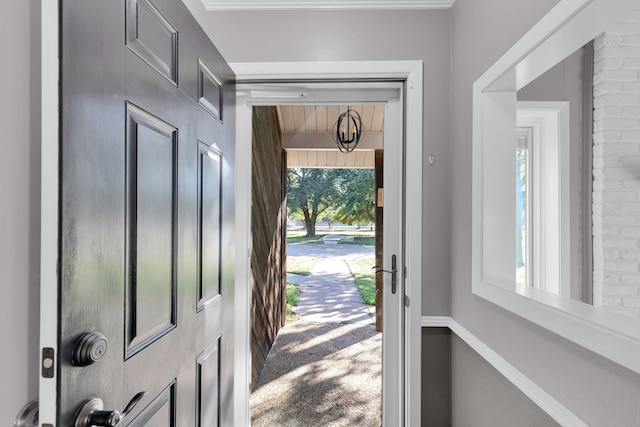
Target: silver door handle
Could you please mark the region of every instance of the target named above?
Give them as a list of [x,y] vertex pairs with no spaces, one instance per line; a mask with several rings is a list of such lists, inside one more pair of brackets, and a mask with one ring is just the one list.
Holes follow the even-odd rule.
[[383,272],[392,274],[391,281],[391,290],[392,294],[395,294],[397,289],[397,258],[395,254],[392,257],[392,261],[391,270],[385,270],[380,266],[375,266],[371,268],[375,270],[375,274]]
[[20,411],[15,418],[13,426],[16,427],[38,427],[39,409],[39,401],[35,399],[25,405]]
[[118,411],[105,411],[103,401],[99,398],[95,398],[85,401],[78,411],[76,417],[74,427],[114,427],[118,425],[122,419],[126,417],[147,393],[145,390],[136,394],[127,405],[122,413]]

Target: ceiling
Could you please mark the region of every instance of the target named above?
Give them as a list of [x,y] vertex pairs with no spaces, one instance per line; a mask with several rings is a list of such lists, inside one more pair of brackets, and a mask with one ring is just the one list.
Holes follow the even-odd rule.
[[309,10],[399,10],[408,9],[412,10],[419,9],[442,9],[451,7],[455,0],[343,0],[202,0],[206,9],[210,11],[219,10],[298,10],[302,9]]
[[338,150],[332,136],[332,128],[339,115],[347,111],[347,106],[330,106],[326,105],[314,106],[294,105],[296,106],[276,106],[282,134],[283,147],[287,152],[287,159],[288,167],[295,168],[311,167],[322,168],[374,168],[374,149],[383,149],[384,111],[384,105],[369,105],[349,106],[360,114],[363,122],[364,132],[358,147],[352,153],[343,153]]
[[[300,105],[296,106],[277,106],[278,115],[282,132],[330,132],[339,115],[347,111],[347,106],[303,106]],[[373,132],[382,132],[384,123],[384,105],[349,106],[349,108],[360,114],[364,125],[364,130],[366,133]]]

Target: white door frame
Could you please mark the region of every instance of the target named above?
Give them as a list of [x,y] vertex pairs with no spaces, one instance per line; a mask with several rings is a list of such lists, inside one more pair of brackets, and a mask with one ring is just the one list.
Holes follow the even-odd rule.
[[[58,312],[58,233],[59,153],[59,5],[56,1],[41,0],[41,175],[41,224],[40,299],[40,356],[42,365],[39,369],[39,424],[48,423],[55,426],[57,408],[56,404],[57,394],[55,373],[51,377],[43,375],[43,368],[56,366],[58,354],[57,342]],[[44,357],[50,351],[54,355]]]
[[[405,180],[405,235],[422,236],[422,145],[423,61],[364,61],[360,62],[333,62],[313,63],[309,62],[275,63],[230,63],[236,74],[238,83],[249,82],[272,83],[280,81],[315,80],[373,81],[382,79],[405,81],[404,100],[405,176],[411,178]],[[249,387],[251,367],[250,342],[250,283],[249,279],[251,244],[250,217],[251,203],[251,110],[246,101],[238,97],[236,112],[237,123],[236,134],[237,141],[236,152],[243,154],[237,156],[236,171],[236,231],[237,251],[236,255],[235,318],[235,344],[236,358],[235,375],[234,418],[237,425],[249,425]],[[404,425],[420,425],[421,405],[421,302],[422,280],[422,238],[412,239],[404,238],[404,245],[406,270],[405,275],[407,302],[405,313],[405,367],[404,378],[405,391]]]

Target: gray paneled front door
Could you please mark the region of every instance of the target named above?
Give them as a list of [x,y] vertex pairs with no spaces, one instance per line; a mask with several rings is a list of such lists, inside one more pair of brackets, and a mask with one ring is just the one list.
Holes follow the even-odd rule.
[[[234,128],[235,76],[180,0],[61,0],[61,98],[60,293],[58,379],[58,425],[114,425],[120,415],[124,426],[212,426],[232,424],[233,358],[233,332],[230,317],[233,304]],[[124,415],[125,407],[137,395],[143,397]]]

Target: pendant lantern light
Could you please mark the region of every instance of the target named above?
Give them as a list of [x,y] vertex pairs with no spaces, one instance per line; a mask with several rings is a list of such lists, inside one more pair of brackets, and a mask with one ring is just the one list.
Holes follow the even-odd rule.
[[333,137],[340,151],[344,153],[348,153],[354,150],[358,144],[364,131],[363,128],[363,123],[360,115],[358,112],[347,107],[347,111],[339,116],[333,127]]

